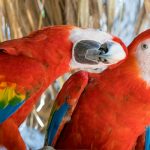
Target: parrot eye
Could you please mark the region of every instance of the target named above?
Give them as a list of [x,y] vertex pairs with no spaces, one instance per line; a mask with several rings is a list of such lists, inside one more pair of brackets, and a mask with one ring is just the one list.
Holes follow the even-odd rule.
[[148,45],[144,43],[141,45],[142,50],[144,50],[148,49]]

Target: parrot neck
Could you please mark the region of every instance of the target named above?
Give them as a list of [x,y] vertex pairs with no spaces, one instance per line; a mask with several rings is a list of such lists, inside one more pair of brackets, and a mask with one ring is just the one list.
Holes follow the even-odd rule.
[[72,50],[73,44],[70,38],[71,31],[76,27],[72,26],[67,25],[69,26],[57,26],[49,27],[36,31],[25,37],[18,39],[8,41],[0,43],[0,49],[4,50],[7,54],[19,56],[19,55],[23,55],[29,58],[37,60],[37,62],[39,62],[46,68],[46,72],[48,72],[49,83],[50,82],[51,82],[57,78],[59,76],[65,73],[70,71],[70,64],[72,57]]
[[[72,50],[73,44],[71,40],[69,39],[70,35],[71,32],[74,27],[72,26],[65,26],[65,28],[62,26],[55,26],[57,27],[50,28],[46,28],[45,30],[47,33],[46,40],[45,38],[42,42],[41,47],[39,42],[40,49],[35,46],[38,53],[35,57],[45,66],[47,74],[48,82],[48,84],[50,84],[57,78],[65,73],[70,71],[70,64],[72,56]],[[40,33],[43,34],[43,33],[44,32]],[[44,42],[45,44],[42,43]],[[41,50],[42,48],[42,52]],[[41,36],[42,38],[42,35]]]
[[[68,41],[69,42],[64,42],[58,44],[58,46],[56,42],[55,48],[51,50],[50,48],[48,53],[47,51],[46,53],[47,55],[46,62],[43,62],[48,73],[47,75],[48,75],[49,80],[49,84],[53,82],[55,80],[60,76],[66,73],[71,71],[70,65],[71,59],[72,47],[72,43]],[[63,46],[60,46],[61,45]]]
[[48,76],[49,79],[48,84],[50,84],[60,76],[61,76],[66,73],[71,71],[69,64],[70,63],[70,59],[66,57],[62,57],[61,59],[60,57],[60,60],[54,63],[53,61],[53,65],[50,63],[51,65],[50,64],[47,68]]

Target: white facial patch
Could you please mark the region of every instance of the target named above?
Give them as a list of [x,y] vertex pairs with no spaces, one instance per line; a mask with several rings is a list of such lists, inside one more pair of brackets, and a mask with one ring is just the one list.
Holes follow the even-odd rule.
[[[122,60],[126,57],[126,54],[122,46],[118,43],[112,40],[113,38],[113,36],[105,32],[99,30],[93,29],[82,29],[76,28],[71,31],[70,39],[73,43],[72,55],[72,59],[70,65],[72,69],[79,69],[86,70],[92,72],[101,72],[106,69],[109,67],[107,66],[117,63]],[[74,51],[75,47],[79,42],[82,43],[82,47],[80,43],[80,48],[83,47],[83,43],[86,44],[86,42],[87,42],[88,45],[90,42],[89,42],[86,41],[90,40],[92,45],[95,43],[91,41],[99,42],[100,45],[106,43],[106,44],[108,47],[108,52],[105,54],[100,54],[100,59],[99,59],[97,64],[87,63],[79,63],[75,58],[75,53]],[[85,54],[91,53],[92,55],[91,50],[94,50],[95,50],[95,54],[97,53],[96,50],[96,48],[100,53],[103,49],[99,49],[98,50],[96,46],[95,47],[93,46],[93,48],[94,49],[89,49],[87,53]],[[98,56],[94,56],[94,55],[90,57],[88,58],[95,58]],[[78,54],[80,55],[84,54],[82,53],[83,54]],[[82,41],[83,41],[85,42],[81,42]],[[87,47],[86,45],[85,47]],[[86,56],[85,57],[86,59]],[[94,60],[93,61],[94,63]]]
[[138,46],[136,52],[136,56],[139,67],[140,67],[141,75],[144,81],[145,80],[149,86],[150,84],[150,39],[149,39],[142,41]]
[[84,40],[94,40],[98,42],[103,43],[108,40],[111,40],[112,38],[113,37],[109,34],[105,32],[101,31],[97,29],[91,29],[93,28],[85,29],[75,28],[77,29],[73,29],[70,36],[70,39],[74,44],[79,41]]

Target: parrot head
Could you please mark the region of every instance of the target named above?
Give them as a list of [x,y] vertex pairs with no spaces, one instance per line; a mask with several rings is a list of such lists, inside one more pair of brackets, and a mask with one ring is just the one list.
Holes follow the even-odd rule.
[[131,56],[134,56],[139,70],[140,76],[141,78],[149,84],[150,84],[150,66],[149,68],[150,64],[150,29],[147,30],[139,34],[132,42],[129,46],[128,48],[129,52],[130,57]]
[[121,62],[127,57],[127,49],[123,42],[118,38],[108,33],[101,31],[97,29],[82,29],[77,27],[66,25],[62,26],[52,26],[36,31],[25,37],[0,43],[0,53],[4,52],[13,55],[23,55],[27,57],[33,58],[41,62],[47,66],[51,66],[55,64],[57,66],[61,66],[58,64],[64,64],[61,67],[69,66],[71,70],[78,69],[84,70],[92,72],[101,72],[107,68],[112,67]]
[[99,30],[93,29],[83,29],[77,28],[72,31],[71,34],[70,38],[73,43],[72,56],[71,67],[74,68],[79,68],[83,70],[86,70],[90,72],[94,72],[98,73],[101,72],[107,68],[113,67],[117,65],[116,64],[121,63],[127,56],[127,49],[123,42],[118,38],[110,34]]

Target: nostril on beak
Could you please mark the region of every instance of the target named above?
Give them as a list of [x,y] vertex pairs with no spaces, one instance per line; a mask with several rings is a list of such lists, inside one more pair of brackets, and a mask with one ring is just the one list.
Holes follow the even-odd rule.
[[105,43],[101,45],[99,49],[100,53],[100,55],[105,54],[108,52],[108,48],[107,43]]

